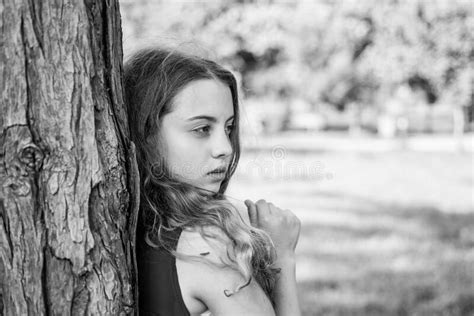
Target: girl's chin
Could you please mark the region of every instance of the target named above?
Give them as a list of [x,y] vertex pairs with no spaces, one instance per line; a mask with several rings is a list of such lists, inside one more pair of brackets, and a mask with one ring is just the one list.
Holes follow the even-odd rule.
[[196,187],[196,188],[203,189],[203,193],[208,194],[214,194],[218,192],[220,188],[222,181],[222,180],[216,181],[218,180],[214,181],[187,181],[187,183],[188,183]]
[[201,189],[202,190],[204,194],[213,194],[218,192],[220,188],[220,182],[204,183],[195,183],[197,182],[192,183],[188,182],[188,184],[190,184],[193,186],[197,189]]
[[214,183],[204,186],[204,189],[211,191],[213,192],[211,193],[217,193],[219,190],[220,186],[220,182],[218,183]]

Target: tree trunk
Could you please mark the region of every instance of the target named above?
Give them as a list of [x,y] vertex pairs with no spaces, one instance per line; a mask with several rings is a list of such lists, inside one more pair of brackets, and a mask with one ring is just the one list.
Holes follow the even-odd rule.
[[0,89],[2,96],[0,107],[0,258],[0,278],[2,285],[3,315],[109,315],[132,314],[134,310],[135,295],[134,234],[138,205],[137,172],[133,145],[130,141],[122,95],[122,51],[120,15],[118,1],[64,1],[4,0],[0,5],[0,29],[2,41],[0,47]]

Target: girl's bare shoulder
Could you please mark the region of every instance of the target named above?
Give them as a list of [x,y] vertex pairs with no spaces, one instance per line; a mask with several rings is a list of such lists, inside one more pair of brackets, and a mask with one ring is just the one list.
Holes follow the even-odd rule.
[[249,285],[230,297],[225,294],[248,282],[242,274],[235,269],[225,264],[228,248],[232,242],[221,229],[208,227],[204,229],[204,237],[198,229],[187,229],[182,231],[177,248],[177,252],[189,256],[197,257],[203,260],[178,256],[176,263],[179,281],[184,300],[188,307],[196,302],[202,302],[213,314],[238,315],[273,315],[273,310],[269,301],[261,288],[253,278]]
[[222,261],[227,254],[227,248],[231,246],[231,240],[227,237],[223,231],[216,227],[206,227],[202,228],[184,229],[181,234],[177,246],[177,252],[189,256],[194,256],[198,258],[204,258],[214,263],[222,263]]

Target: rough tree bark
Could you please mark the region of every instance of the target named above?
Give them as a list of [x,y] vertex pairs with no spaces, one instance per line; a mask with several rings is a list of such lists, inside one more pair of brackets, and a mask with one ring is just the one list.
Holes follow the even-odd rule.
[[118,1],[110,0],[61,1],[3,0],[0,4],[0,89],[2,96],[0,107],[0,278],[2,285],[3,315],[116,315],[133,313],[135,300],[134,235],[138,204],[134,197],[138,196],[136,167],[133,145],[129,140],[122,94],[122,56],[121,25]]

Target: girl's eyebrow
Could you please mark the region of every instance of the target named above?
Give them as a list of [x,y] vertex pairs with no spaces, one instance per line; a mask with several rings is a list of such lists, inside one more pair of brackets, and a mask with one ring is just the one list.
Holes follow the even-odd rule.
[[[191,121],[201,119],[205,119],[209,121],[214,123],[217,122],[217,118],[216,118],[212,116],[203,115],[199,115],[187,119],[187,121]],[[231,115],[226,121],[226,122],[234,118],[234,115]]]

